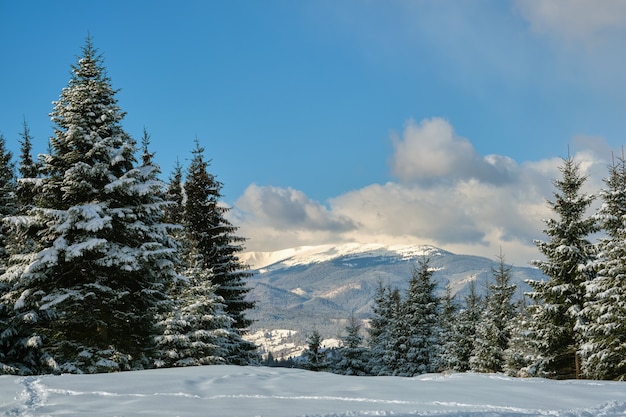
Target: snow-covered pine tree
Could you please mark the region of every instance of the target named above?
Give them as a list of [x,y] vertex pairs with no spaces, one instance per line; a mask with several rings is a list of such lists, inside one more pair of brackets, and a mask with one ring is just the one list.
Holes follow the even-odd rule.
[[400,309],[401,299],[399,289],[390,287],[390,284],[384,287],[381,281],[374,298],[374,305],[372,309],[372,317],[370,321],[368,329],[369,363],[368,368],[370,374],[376,376],[391,375],[396,366],[397,357],[395,348],[396,344],[395,338],[396,334],[395,327],[396,320],[400,313]]
[[609,167],[609,176],[604,180],[607,187],[599,192],[603,202],[595,216],[601,229],[607,235],[597,243],[598,252],[597,258],[592,264],[592,269],[595,273],[595,277],[586,283],[588,294],[582,313],[584,319],[582,327],[584,334],[584,342],[580,349],[582,358],[582,368],[584,376],[595,379],[626,379],[626,160],[621,157]]
[[243,250],[242,244],[245,239],[234,235],[237,229],[224,217],[229,209],[220,203],[222,185],[208,170],[209,163],[204,158],[204,150],[196,139],[196,147],[192,153],[193,157],[189,167],[184,185],[184,222],[186,239],[192,246],[202,267],[211,271],[211,281],[215,286],[215,293],[223,299],[225,312],[232,320],[232,338],[226,361],[231,364],[245,365],[258,360],[257,347],[243,338],[251,322],[246,316],[246,311],[254,307],[254,303],[245,299],[249,289],[245,280],[251,276],[247,266],[240,261],[237,255]]
[[304,367],[309,370],[314,371],[324,371],[328,368],[329,363],[325,349],[323,349],[322,344],[323,339],[319,331],[313,330],[311,334],[306,339],[307,347],[303,353],[303,355],[306,360]]
[[458,359],[456,355],[457,342],[456,338],[458,325],[458,309],[454,299],[450,285],[447,285],[445,294],[441,301],[441,310],[439,314],[439,323],[440,333],[439,338],[440,342],[438,347],[439,365],[438,371],[446,371],[453,370],[459,366]]
[[[179,241],[180,262],[178,266],[181,275],[173,282],[168,291],[172,306],[159,323],[163,333],[156,337],[159,353],[156,364],[160,367],[207,365],[225,363],[230,349],[230,345],[237,336],[233,334],[231,327],[233,320],[224,313],[223,299],[215,294],[216,287],[212,282],[212,271],[205,266],[196,246],[188,244],[183,226],[172,231],[173,237]],[[183,220],[183,206],[182,167],[177,163],[165,193],[165,198],[169,204],[166,210],[167,221],[179,226]],[[147,149],[149,138],[144,131],[144,148],[143,157],[144,163],[151,160],[152,156]]]
[[8,264],[8,257],[9,253],[7,247],[9,240],[9,235],[10,231],[8,225],[3,221],[7,217],[16,214],[17,210],[17,206],[15,202],[16,196],[16,188],[15,167],[12,158],[12,153],[7,150],[5,137],[0,133],[0,276],[4,273]]
[[27,216],[17,220],[41,229],[33,252],[13,257],[14,263],[4,276],[11,285],[11,299],[16,315],[10,326],[22,337],[18,346],[34,346],[40,349],[37,363],[29,364],[30,372],[90,372],[123,370],[149,366],[154,347],[155,317],[166,301],[164,289],[175,275],[176,246],[169,236],[170,225],[162,222],[165,203],[161,197],[163,185],[154,175],[156,167],[152,165],[135,166],[136,142],[122,129],[121,122],[125,114],[119,107],[101,58],[88,38],[77,64],[72,66],[72,77],[50,115],[57,128],[50,142],[50,154],[43,157],[45,175],[36,189],[40,197]]
[[399,348],[400,360],[398,368],[394,370],[394,375],[401,376],[413,376],[419,374],[434,372],[438,369],[439,363],[438,351],[440,330],[439,325],[439,308],[440,300],[435,294],[436,283],[432,278],[434,272],[429,266],[430,259],[425,257],[419,261],[419,267],[414,267],[407,291],[401,307],[401,315],[396,325],[400,330]]
[[581,174],[579,165],[569,156],[560,168],[563,177],[555,181],[554,201],[548,203],[557,217],[545,220],[546,227],[543,232],[549,237],[548,241],[535,241],[540,252],[545,256],[545,260],[538,260],[531,262],[548,277],[548,281],[529,281],[532,291],[528,294],[536,303],[530,306],[532,313],[532,335],[537,338],[537,344],[540,363],[540,371],[544,375],[556,378],[574,378],[580,376],[580,366],[578,352],[582,342],[582,336],[579,331],[581,318],[580,314],[586,296],[586,282],[592,278],[592,274],[586,266],[594,259],[594,246],[588,237],[597,230],[595,219],[585,214],[593,200],[593,196],[580,192],[587,178]]
[[504,372],[508,375],[518,377],[527,377],[536,375],[537,351],[535,341],[530,332],[530,321],[532,318],[528,309],[526,296],[523,294],[517,303],[516,317],[512,320],[510,328],[510,339],[505,354]]
[[39,176],[39,172],[40,164],[34,161],[32,155],[32,139],[27,122],[24,120],[23,125],[23,129],[20,135],[20,159],[18,168],[20,175],[17,191],[18,204],[20,213],[25,213],[33,206],[36,195],[35,191],[36,181]]
[[451,365],[453,370],[457,372],[465,372],[470,370],[470,359],[474,353],[474,341],[476,337],[476,330],[480,322],[483,305],[483,301],[476,290],[476,284],[473,279],[468,286],[469,292],[464,298],[464,307],[459,311],[455,321],[454,332],[451,338],[452,342]]
[[[12,161],[12,154],[6,148],[6,142],[4,136],[0,133],[0,277],[4,274],[9,264],[10,245],[11,239],[9,226],[3,221],[9,216],[16,214],[17,208],[15,204],[16,192],[14,165]],[[9,353],[10,345],[14,342],[13,335],[9,328],[9,322],[13,314],[13,309],[11,304],[7,298],[7,294],[9,289],[9,282],[0,278],[0,374],[9,373],[16,373],[19,371],[12,365],[13,359]]]
[[335,350],[335,359],[333,365],[333,372],[345,375],[363,376],[368,374],[367,365],[368,367],[367,349],[362,345],[363,337],[361,334],[361,324],[352,313],[349,319],[348,323],[345,328],[345,335],[341,337],[342,346]]
[[503,253],[498,256],[498,265],[492,268],[494,283],[489,285],[485,303],[485,307],[481,315],[481,319],[477,327],[474,345],[474,353],[470,360],[470,366],[473,371],[480,372],[501,372],[504,368],[505,354],[510,338],[511,331],[510,326],[511,321],[515,315],[514,305],[512,303],[512,298],[515,292],[516,286],[511,284],[511,274],[512,266],[506,265]]

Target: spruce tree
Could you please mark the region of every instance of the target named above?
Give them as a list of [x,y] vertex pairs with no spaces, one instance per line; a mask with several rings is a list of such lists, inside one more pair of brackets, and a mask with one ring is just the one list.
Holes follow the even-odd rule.
[[247,266],[239,260],[238,255],[243,249],[243,239],[235,235],[237,229],[224,217],[230,208],[223,206],[220,201],[222,184],[208,171],[209,162],[204,159],[204,150],[196,140],[196,147],[192,153],[193,157],[189,167],[184,186],[185,199],[184,208],[184,218],[185,236],[202,267],[211,271],[211,281],[215,286],[215,294],[223,299],[225,313],[232,319],[232,337],[227,362],[233,364],[245,365],[258,359],[255,345],[243,338],[252,322],[246,317],[246,311],[254,307],[254,303],[246,300],[249,289],[246,281],[251,275]]
[[473,371],[482,372],[503,372],[505,362],[505,352],[508,347],[511,332],[510,325],[515,313],[512,301],[516,286],[511,284],[511,274],[512,266],[505,264],[504,255],[499,254],[497,266],[492,268],[494,283],[489,285],[485,303],[485,307],[481,315],[481,319],[477,327],[474,345],[474,353],[470,360],[470,366]]
[[592,274],[586,267],[594,258],[594,247],[589,240],[589,235],[597,230],[595,219],[587,216],[586,212],[593,200],[593,196],[582,193],[581,189],[587,178],[581,174],[579,165],[569,156],[560,168],[563,177],[555,181],[554,201],[547,202],[556,216],[545,221],[546,227],[543,232],[548,236],[548,241],[535,241],[539,250],[546,259],[533,261],[532,264],[538,267],[548,279],[547,281],[528,281],[533,290],[528,294],[537,303],[532,306],[532,333],[536,339],[541,370],[545,375],[557,378],[574,378],[580,376],[580,366],[578,353],[583,339],[580,332],[581,314],[586,292],[586,281],[590,280]]
[[476,336],[476,330],[481,320],[481,314],[483,306],[482,300],[476,289],[475,281],[471,280],[469,286],[469,292],[464,298],[464,307],[460,310],[454,323],[454,331],[451,337],[452,343],[451,363],[453,371],[460,372],[465,372],[470,370],[470,360],[474,353],[474,343]]
[[315,329],[306,339],[307,347],[304,352],[303,355],[306,360],[305,365],[304,365],[306,369],[317,372],[320,371],[325,371],[329,365],[326,353],[322,346],[322,342],[323,340],[321,334]]
[[8,253],[7,246],[9,242],[9,237],[10,231],[8,225],[3,221],[7,217],[16,214],[17,210],[17,206],[15,202],[16,196],[16,189],[15,168],[12,159],[12,153],[7,150],[5,137],[0,133],[0,275],[4,273],[8,264]]
[[390,285],[384,286],[380,280],[374,298],[374,304],[372,308],[372,317],[367,328],[369,353],[369,362],[368,367],[370,374],[375,376],[390,375],[392,371],[388,365],[389,356],[388,351],[389,347],[393,345],[391,339],[393,335],[393,326],[395,322],[395,317],[399,309],[400,299],[399,291],[396,289],[392,289]]
[[580,350],[583,358],[583,373],[588,378],[626,380],[626,161],[623,157],[609,167],[609,175],[605,180],[606,188],[599,193],[603,203],[595,215],[601,230],[607,234],[597,244],[598,251],[597,258],[592,264],[592,269],[595,274],[594,278],[586,283],[588,294],[583,312],[583,328],[585,341]]
[[516,315],[511,323],[510,330],[510,337],[507,349],[505,351],[504,371],[507,375],[521,377],[537,376],[537,351],[535,341],[531,334],[531,318],[530,311],[527,305],[527,299],[525,295],[522,295],[517,303],[517,308]]
[[18,170],[19,170],[20,178],[18,183],[17,194],[19,209],[19,213],[26,213],[34,204],[36,195],[35,191],[36,181],[39,176],[40,164],[34,161],[32,154],[32,137],[26,120],[23,121],[23,129],[20,135],[20,158]]
[[457,342],[456,337],[457,333],[459,316],[450,285],[447,285],[445,295],[441,301],[441,311],[439,315],[439,323],[440,333],[439,337],[440,343],[438,347],[439,353],[439,371],[444,371],[453,370],[460,365],[456,354]]
[[414,268],[405,297],[402,303],[400,319],[395,323],[398,327],[400,339],[398,341],[400,359],[399,366],[394,371],[394,375],[403,376],[413,376],[419,374],[434,372],[438,369],[439,363],[438,351],[440,330],[438,317],[440,300],[435,294],[436,283],[432,278],[434,271],[429,268],[429,259],[425,257],[419,261],[419,267]]
[[88,38],[77,64],[72,66],[72,77],[50,115],[56,127],[50,142],[50,153],[43,158],[45,177],[38,182],[37,191],[39,198],[27,217],[28,226],[40,228],[32,252],[13,257],[14,264],[4,276],[11,284],[10,295],[16,315],[9,327],[21,337],[17,346],[34,346],[37,350],[34,363],[29,363],[30,372],[90,372],[124,370],[150,366],[150,358],[154,351],[155,317],[165,307],[167,300],[164,289],[173,278],[176,253],[175,244],[169,236],[170,225],[163,223],[164,202],[160,195],[164,184],[156,178],[158,168],[151,164],[136,167],[136,142],[122,129],[121,122],[125,113],[120,109],[101,57]]
[[385,288],[380,281],[379,286],[374,301],[373,314],[368,331],[369,339],[368,341],[370,358],[368,367],[370,374],[377,376],[392,375],[395,369],[397,369],[399,362],[398,344],[400,327],[397,324],[401,314],[401,296],[398,288],[393,288],[388,284]]
[[345,328],[345,335],[341,337],[342,346],[334,351],[336,356],[333,366],[333,372],[348,375],[363,376],[368,374],[367,365],[368,367],[367,349],[362,345],[363,337],[360,333],[362,327],[360,323],[352,313],[349,319],[348,323]]
[[[9,265],[10,246],[12,241],[11,232],[8,226],[5,222],[5,218],[16,214],[17,208],[15,204],[16,190],[14,167],[12,160],[12,154],[6,148],[5,138],[0,133],[0,278],[4,273]],[[11,344],[14,342],[13,335],[9,328],[9,322],[13,314],[12,306],[7,298],[10,283],[4,279],[0,279],[0,374],[5,373],[19,373],[18,369],[11,364],[15,362],[9,353]]]

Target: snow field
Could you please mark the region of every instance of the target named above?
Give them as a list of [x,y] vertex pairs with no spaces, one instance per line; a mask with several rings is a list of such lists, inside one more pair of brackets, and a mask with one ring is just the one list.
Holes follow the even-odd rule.
[[495,374],[429,374],[411,378],[389,377],[354,377],[292,369],[259,367],[208,366],[103,374],[24,377],[0,376],[0,413],[5,416],[167,416],[265,417],[426,416],[466,417],[489,416],[555,416],[581,417],[626,415],[626,383],[587,381],[555,381],[540,379],[515,379]]

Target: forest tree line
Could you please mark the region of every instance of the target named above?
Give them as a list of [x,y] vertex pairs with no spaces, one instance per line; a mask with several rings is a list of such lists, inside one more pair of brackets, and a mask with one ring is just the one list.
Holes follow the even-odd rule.
[[[548,202],[554,217],[545,221],[546,240],[535,242],[544,259],[532,263],[545,274],[546,280],[528,280],[531,290],[515,302],[516,286],[511,284],[511,266],[506,264],[503,253],[498,257],[485,296],[481,297],[473,284],[469,288],[469,294],[462,300],[455,300],[448,288],[444,297],[436,296],[437,283],[433,278],[434,271],[428,267],[428,258],[422,259],[414,269],[405,294],[388,285],[379,284],[372,315],[363,334],[362,324],[352,316],[346,326],[340,348],[323,349],[323,337],[315,330],[309,335],[303,361],[289,360],[290,365],[351,375],[386,375],[409,376],[432,372],[503,372],[513,376],[530,376],[563,379],[582,378],[626,381],[626,158],[617,158],[609,167],[604,188],[597,194],[602,201],[596,212],[588,216],[588,210],[595,197],[580,191],[586,180],[574,158],[567,157],[560,168],[562,177],[555,181],[554,199]],[[596,233],[602,236],[593,243],[590,236]],[[273,363],[280,365],[282,361],[271,358]]]

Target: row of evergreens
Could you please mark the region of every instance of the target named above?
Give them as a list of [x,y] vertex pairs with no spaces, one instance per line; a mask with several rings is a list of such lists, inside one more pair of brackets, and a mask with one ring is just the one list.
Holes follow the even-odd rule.
[[[321,336],[316,331],[310,336],[303,366],[313,369],[360,375],[395,375],[410,376],[423,373],[448,371],[503,372],[516,376],[537,376],[555,378],[626,379],[626,159],[620,158],[609,167],[609,174],[605,180],[606,187],[598,193],[603,202],[594,214],[587,213],[594,197],[580,191],[586,179],[574,159],[568,156],[561,167],[562,177],[555,181],[554,201],[549,201],[554,217],[545,221],[547,241],[535,241],[545,259],[533,262],[547,277],[541,281],[527,281],[532,290],[515,302],[516,285],[511,285],[511,267],[506,265],[502,254],[493,270],[493,280],[483,300],[472,286],[465,300],[454,300],[449,292],[442,298],[435,295],[436,283],[431,279],[434,271],[428,268],[428,259],[424,259],[414,271],[404,296],[396,289],[380,284],[367,330],[367,344],[359,333],[360,325],[350,320],[341,348],[328,350],[321,348]],[[597,233],[602,236],[593,243],[590,237]]]
[[102,372],[155,367],[222,363],[247,364],[257,360],[256,346],[242,339],[250,324],[245,313],[254,305],[246,300],[248,271],[238,258],[244,240],[236,235],[236,228],[225,218],[228,208],[220,204],[222,184],[211,174],[198,141],[184,179],[182,167],[178,164],[167,185],[158,178],[159,172],[149,148],[149,135],[145,132],[140,146],[121,126],[124,113],[120,108],[100,57],[89,38],[77,63],[72,66],[72,77],[50,114],[55,127],[48,153],[32,159],[32,139],[25,122],[21,140],[21,153],[17,172],[3,137],[0,142],[0,373],[27,374],[71,372]]

